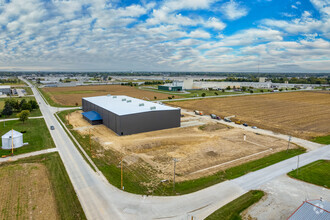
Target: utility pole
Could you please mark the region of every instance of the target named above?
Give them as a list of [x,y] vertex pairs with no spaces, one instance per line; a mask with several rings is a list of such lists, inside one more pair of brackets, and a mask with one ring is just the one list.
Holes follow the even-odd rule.
[[180,161],[179,160],[175,158],[173,158],[174,164],[173,180],[173,191],[175,191],[175,174],[176,166],[176,162]]
[[123,185],[123,160],[122,158],[120,164],[121,162],[121,189],[124,190]]
[[12,130],[12,153],[11,153],[13,157],[13,128]]
[[91,152],[91,138],[90,127],[89,130],[89,140],[90,150],[90,154]]
[[287,149],[287,153],[288,153],[290,142],[292,137],[290,136],[289,136]]
[[297,164],[296,175],[298,176],[299,162],[299,154],[297,158],[298,160],[297,159]]

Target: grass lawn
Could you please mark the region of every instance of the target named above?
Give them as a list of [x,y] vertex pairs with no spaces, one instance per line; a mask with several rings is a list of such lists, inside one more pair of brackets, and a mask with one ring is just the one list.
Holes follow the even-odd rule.
[[[0,136],[6,133],[12,129],[20,132],[22,131],[26,131],[26,133],[23,133],[23,142],[29,144],[20,148],[14,150],[14,155],[26,153],[34,151],[43,150],[49,148],[54,148],[55,146],[51,137],[48,129],[44,120],[45,119],[31,119],[27,120],[24,124],[20,121],[16,120],[14,121],[0,122]],[[0,149],[0,156],[4,155],[8,155],[11,151]]]
[[289,176],[306,182],[321,186],[330,189],[330,160],[320,160],[304,166],[300,168],[297,170],[292,171],[288,173]]
[[[32,110],[30,113],[29,117],[33,117],[42,116],[42,115],[39,109],[35,109],[37,110]],[[16,98],[12,98],[10,99],[18,100],[19,102],[24,99],[28,102],[30,100],[35,100],[35,98],[33,97],[24,97],[18,98],[20,97],[14,97]],[[10,98],[1,98],[0,101],[0,111],[2,111],[4,107],[5,103],[5,100]],[[10,116],[9,117],[5,116],[1,116],[0,119],[14,118],[18,118],[17,117],[16,115],[20,112],[12,112],[14,113]]]
[[217,210],[206,218],[205,220],[237,220],[241,219],[240,213],[252,205],[257,202],[264,196],[264,191],[253,190],[251,191],[250,191],[238,198],[229,203]]
[[313,138],[311,141],[322,144],[326,144],[326,145],[330,144],[330,135],[326,135],[328,136],[322,136]]
[[76,194],[72,185],[69,177],[66,171],[62,161],[58,153],[51,153],[27,158],[18,160],[18,161],[0,164],[0,170],[1,167],[13,164],[30,163],[40,163],[46,165],[48,177],[52,185],[53,190],[55,195],[57,210],[61,219],[69,220],[82,219],[86,219],[86,217]]
[[[151,190],[146,185],[152,178],[152,174],[156,170],[146,170],[140,166],[125,171],[124,180],[125,191],[137,194],[148,194],[166,196],[191,193],[230,179],[234,179],[247,173],[255,171],[284,160],[306,152],[305,148],[299,148],[297,149],[290,149],[288,152],[284,151],[273,154],[263,158],[221,171],[212,175],[189,181],[177,182],[175,188],[175,192],[173,192],[173,187],[172,182],[160,183]],[[92,157],[89,144],[89,135],[82,136],[76,130],[70,130],[70,131],[107,179],[113,185],[120,188],[120,168],[119,164],[121,155],[114,151],[108,150],[104,151],[102,147],[96,141],[92,141],[92,151],[102,150],[102,156],[98,156]],[[69,129],[72,129],[72,126],[67,124],[67,120],[65,119],[65,115],[76,110],[71,110],[67,111],[63,111],[58,114],[60,118]],[[142,160],[140,163],[144,163]]]

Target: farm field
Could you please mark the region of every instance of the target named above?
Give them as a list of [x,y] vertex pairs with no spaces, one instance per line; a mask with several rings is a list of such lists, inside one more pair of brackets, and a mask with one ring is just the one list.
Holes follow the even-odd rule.
[[[120,169],[118,175],[118,165],[121,159],[123,159],[125,172],[124,179],[128,178],[131,183],[134,179],[144,186],[137,192],[142,193],[151,193],[157,191],[158,194],[166,195],[159,187],[160,180],[172,181],[173,173],[173,158],[179,159],[176,165],[176,179],[178,182],[194,180],[200,178],[211,175],[217,176],[216,181],[220,182],[219,175],[214,173],[252,161],[282,152],[287,146],[287,142],[279,139],[250,132],[246,132],[241,129],[229,127],[208,120],[203,126],[191,126],[150,132],[125,136],[119,136],[103,125],[92,126],[82,118],[81,111],[75,111],[64,117],[66,123],[70,123],[69,128],[74,135],[92,157],[94,161],[102,172],[111,180],[120,178]],[[230,175],[242,175],[249,170],[240,168],[233,171],[228,171],[228,179]],[[195,116],[190,116],[182,118],[185,124],[187,119],[194,121]],[[130,191],[129,185],[125,185],[125,190]],[[246,134],[247,140],[243,140],[244,134]],[[132,187],[136,188],[138,184],[132,184]],[[91,145],[89,145],[89,137],[91,137]],[[297,150],[296,145],[291,146]],[[119,182],[111,183],[117,185]],[[174,193],[171,189],[169,193]],[[261,164],[269,163],[266,161]],[[197,183],[202,185],[203,189],[203,183]],[[296,152],[292,148],[292,152]],[[136,192],[132,189],[131,192]],[[188,191],[182,190],[187,193]]]
[[23,159],[14,162],[0,163],[0,175],[2,179],[0,183],[0,219],[86,219],[86,218],[63,164],[58,153],[52,153]]
[[193,100],[168,103],[171,105],[192,110],[197,109],[202,111],[206,114],[216,114],[222,117],[235,115],[235,119],[248,124],[252,126],[256,126],[261,128],[306,139],[311,139],[314,137],[324,136],[329,135],[330,131],[330,92],[321,92],[316,91],[312,92],[303,92],[281,93],[260,95],[239,97],[229,97],[214,99]]
[[[98,86],[81,86],[73,87],[51,88],[42,88],[43,92],[47,94],[54,102],[60,105],[67,106],[74,106],[77,102],[80,106],[82,97],[88,97],[105,95],[109,94],[114,95],[125,95],[133,97],[142,99],[151,100],[159,99],[166,99],[171,95],[150,91],[142,90],[134,87],[117,85],[102,85]],[[176,98],[180,96],[175,95]]]
[[1,201],[0,206],[1,211],[0,216],[1,219],[59,219],[56,209],[56,203],[54,194],[51,188],[51,184],[47,176],[47,171],[44,165],[36,163],[8,165],[0,167],[0,175],[2,179],[0,186],[1,191],[0,198]]

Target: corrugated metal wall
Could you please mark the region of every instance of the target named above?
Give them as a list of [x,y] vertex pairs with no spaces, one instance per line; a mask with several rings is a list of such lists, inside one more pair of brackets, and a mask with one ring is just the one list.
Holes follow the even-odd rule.
[[84,112],[90,111],[94,111],[98,112],[101,116],[103,120],[103,124],[112,130],[119,135],[126,135],[158,130],[172,128],[176,127],[180,127],[180,119],[181,113],[180,109],[161,111],[153,110],[155,111],[119,116],[112,112],[100,107],[95,105],[89,101],[82,99],[82,108]]

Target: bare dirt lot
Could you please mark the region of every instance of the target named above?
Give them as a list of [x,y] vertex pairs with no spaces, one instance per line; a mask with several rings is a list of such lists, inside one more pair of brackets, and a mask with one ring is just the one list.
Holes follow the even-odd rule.
[[[129,165],[142,160],[151,166],[157,173],[158,177],[164,179],[170,179],[173,171],[173,158],[178,158],[179,162],[177,163],[176,172],[178,176],[178,181],[197,178],[202,176],[206,176],[217,171],[263,157],[270,154],[286,149],[288,142],[271,137],[244,131],[244,130],[230,127],[217,123],[213,122],[200,126],[194,126],[156,131],[126,136],[119,136],[103,125],[92,126],[82,118],[81,111],[72,112],[68,118],[74,129],[83,135],[88,135],[90,130],[93,139],[102,145],[102,149],[97,151],[95,156],[100,156],[105,155],[104,151],[110,150],[118,152],[124,155],[124,161]],[[244,134],[246,134],[247,140],[243,140]],[[183,117],[182,120],[186,120],[189,118]],[[212,165],[217,167],[209,169]],[[195,118],[193,115],[189,117]],[[218,166],[223,163],[225,164]],[[203,170],[203,172],[198,171]]]
[[59,219],[58,212],[57,214],[55,197],[49,180],[47,174],[47,170],[44,165],[35,163],[34,164],[28,163],[30,164],[20,164],[1,166],[0,169],[0,178],[1,176],[0,187],[1,190],[0,195],[0,219]]
[[[153,98],[162,99],[167,99],[169,95],[167,94],[160,93],[149,91],[139,89],[134,87],[117,85],[102,85],[98,86],[84,86],[70,87],[48,88],[42,88],[45,92],[49,93],[54,102],[64,105],[73,106],[77,103],[81,106],[81,99],[84,97],[88,97],[105,95],[109,94],[116,95],[125,95],[137,98],[148,100],[156,100]],[[181,97],[176,95],[175,95],[175,97]]]
[[316,136],[330,135],[330,92],[314,92],[298,92],[282,93],[259,95],[221,98],[174,102],[168,104],[191,110],[197,109],[202,111],[206,114],[214,113],[222,117],[227,116],[236,115],[236,119],[247,123],[252,126],[255,126],[269,130],[302,138],[309,139]]

